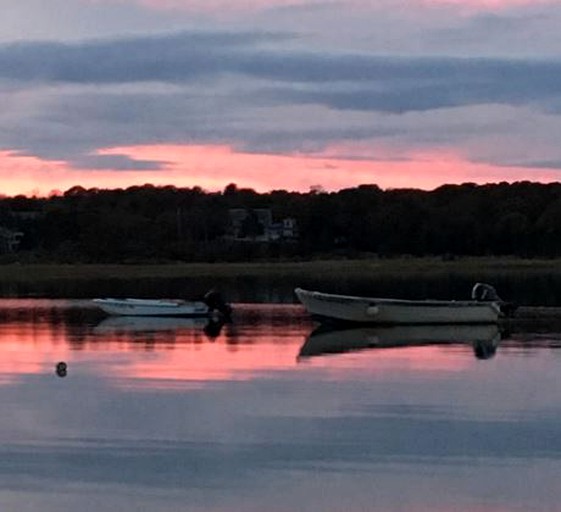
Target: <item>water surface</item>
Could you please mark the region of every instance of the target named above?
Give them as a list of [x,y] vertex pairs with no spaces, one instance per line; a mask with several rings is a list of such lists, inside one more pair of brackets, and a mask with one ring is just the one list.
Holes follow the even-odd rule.
[[[223,326],[198,320],[105,318],[86,301],[0,300],[0,403],[0,511],[5,512],[127,511],[276,512],[309,511],[561,511],[561,488],[556,480],[561,471],[561,333],[513,329],[505,335],[491,328],[427,329],[361,329],[336,333],[317,328],[297,305],[238,305],[234,322]],[[56,363],[67,363],[66,376],[57,376]]]

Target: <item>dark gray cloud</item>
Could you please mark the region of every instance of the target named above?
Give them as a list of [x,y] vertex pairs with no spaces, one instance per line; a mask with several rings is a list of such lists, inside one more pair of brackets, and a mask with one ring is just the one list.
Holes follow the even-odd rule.
[[[311,153],[318,152],[325,148],[330,143],[346,141],[361,141],[376,138],[387,138],[398,136],[401,132],[397,127],[366,126],[353,128],[338,127],[309,129],[305,130],[292,128],[282,129],[271,129],[265,132],[255,133],[246,132],[242,148],[247,151],[275,153],[292,152],[294,148]],[[345,159],[363,160],[361,156],[346,155]]]
[[340,12],[341,2],[334,0],[336,1],[328,1],[308,3],[298,3],[274,5],[274,4],[270,7],[265,7],[264,10],[267,16],[286,15],[295,16],[300,16],[303,14],[309,14],[316,15],[322,12],[331,11]]
[[425,111],[445,108],[494,103],[498,104],[519,105],[531,103],[542,104],[544,109],[549,102],[556,100],[561,93],[561,61],[519,61],[509,60],[432,58],[406,59],[362,58],[344,63],[341,67],[340,80],[344,77],[351,83],[348,89],[335,89],[329,86],[330,77],[322,66],[308,68],[299,82],[309,81],[314,73],[318,83],[324,80],[328,83],[321,87],[302,87],[295,79],[290,87],[280,86],[269,91],[271,97],[291,103],[317,103],[336,109],[371,110],[383,112],[399,113],[411,111]]
[[526,12],[499,14],[491,12],[480,13],[468,18],[454,26],[449,25],[444,28],[435,29],[428,34],[425,39],[431,43],[451,45],[457,47],[461,45],[480,45],[483,41],[496,47],[503,41],[509,41],[513,39],[520,39],[522,35],[530,35],[534,28],[542,28],[548,20],[544,13],[530,13]]
[[254,105],[256,96],[249,91],[227,94],[211,88],[203,92],[176,90],[115,91],[82,91],[73,87],[43,96],[40,90],[35,93],[40,99],[27,115],[22,115],[8,124],[0,124],[0,144],[23,155],[32,155],[51,160],[64,160],[83,168],[97,169],[113,163],[119,169],[137,170],[163,168],[166,162],[140,162],[94,155],[99,148],[153,144],[230,144],[243,151],[279,153],[297,151],[317,152],[332,142],[365,140],[374,137],[396,137],[400,132],[398,127],[349,122],[339,118],[338,125],[324,126],[321,120],[304,123],[298,112],[283,118],[282,122],[277,122]]
[[[188,32],[69,43],[36,42],[0,45],[0,148],[91,169],[152,170],[164,168],[167,162],[137,161],[123,155],[97,155],[99,148],[153,144],[227,144],[247,151],[279,153],[296,151],[313,153],[343,141],[382,141],[395,149],[431,147],[438,143],[450,148],[462,140],[485,137],[490,125],[499,139],[513,124],[511,114],[497,124],[491,105],[530,109],[536,114],[557,117],[561,92],[561,59],[462,58],[458,57],[400,57],[323,51],[311,52],[284,46],[298,39],[287,33],[245,32]],[[552,125],[536,117],[534,135],[551,130]],[[485,156],[497,164],[507,164],[514,159],[498,154]],[[490,118],[479,113],[476,121],[467,112],[474,108],[489,108]],[[555,150],[546,159],[559,160]],[[477,150],[469,151],[476,161]]]
[[113,154],[111,155],[86,155],[71,161],[71,165],[78,168],[95,169],[109,169],[121,171],[125,171],[160,170],[165,167],[165,163],[151,160],[142,160],[130,158],[126,155]]
[[557,170],[561,170],[561,159],[557,160],[540,160],[536,161],[532,160],[528,161],[519,161],[511,163],[505,162],[497,162],[497,165],[509,166],[514,167],[521,167],[536,168]]
[[45,83],[108,84],[148,82],[192,83],[211,82],[230,75],[267,81],[272,84],[273,92],[269,97],[289,103],[319,103],[335,109],[377,110],[383,112],[400,112],[435,109],[487,103],[512,104],[545,103],[561,94],[561,60],[493,59],[430,57],[411,58],[352,54],[314,53],[265,49],[263,45],[277,42],[287,35],[255,33],[182,33],[155,37],[141,37],[110,41],[91,41],[83,43],[30,43],[0,46],[0,77],[6,81],[40,84]]
[[231,59],[233,55],[241,55],[246,47],[258,47],[261,43],[275,41],[287,37],[277,34],[255,33],[231,33],[217,32],[209,33],[186,32],[156,36],[145,36],[114,40],[104,40],[75,43],[38,42],[9,44],[0,46],[0,75],[3,79],[38,83],[61,82],[87,84],[127,83],[149,81],[189,81],[236,69]]
[[0,146],[28,156],[37,156],[49,160],[64,160],[82,168],[96,169],[116,167],[121,170],[152,170],[164,167],[166,162],[139,161],[113,155],[96,155],[96,150],[102,148],[159,143],[175,144],[190,143],[220,143],[226,141],[233,131],[228,125],[228,117],[223,100],[212,97],[212,90],[207,98],[203,95],[194,95],[188,92],[112,91],[86,91],[64,88],[57,92],[36,91],[30,94],[34,108],[7,123],[0,123]]

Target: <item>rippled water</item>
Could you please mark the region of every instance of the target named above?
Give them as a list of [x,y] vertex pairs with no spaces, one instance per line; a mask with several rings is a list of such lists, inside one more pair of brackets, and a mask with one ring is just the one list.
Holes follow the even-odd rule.
[[222,326],[194,320],[105,318],[84,301],[14,301],[0,301],[0,508],[1,512],[54,511],[202,511],[206,512],[379,511],[561,511],[561,384],[561,335],[542,329],[539,333],[515,329],[503,337],[495,327],[363,329],[335,333],[316,328],[297,305],[238,305],[234,323]]

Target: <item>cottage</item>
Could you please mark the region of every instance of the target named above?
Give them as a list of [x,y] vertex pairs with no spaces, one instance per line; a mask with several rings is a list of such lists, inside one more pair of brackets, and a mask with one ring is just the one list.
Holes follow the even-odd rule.
[[15,252],[18,248],[24,235],[22,232],[12,230],[4,227],[0,227],[0,254],[7,254]]
[[291,241],[298,239],[298,233],[296,220],[292,218],[285,218],[278,222],[273,222],[273,217],[270,209],[262,208],[253,209],[238,208],[229,210],[229,225],[226,238],[232,240],[258,242]]

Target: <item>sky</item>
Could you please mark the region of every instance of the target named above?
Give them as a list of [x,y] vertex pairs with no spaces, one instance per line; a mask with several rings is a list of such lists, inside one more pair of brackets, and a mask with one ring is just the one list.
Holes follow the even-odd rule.
[[0,21],[0,194],[49,195],[75,186],[113,188],[149,184],[222,190],[230,182],[262,192],[275,189],[306,191],[313,187],[336,190],[370,182],[384,188],[414,187],[431,190],[445,183],[519,181],[556,182],[561,175],[561,36],[561,2],[542,0],[53,0],[3,0]]

